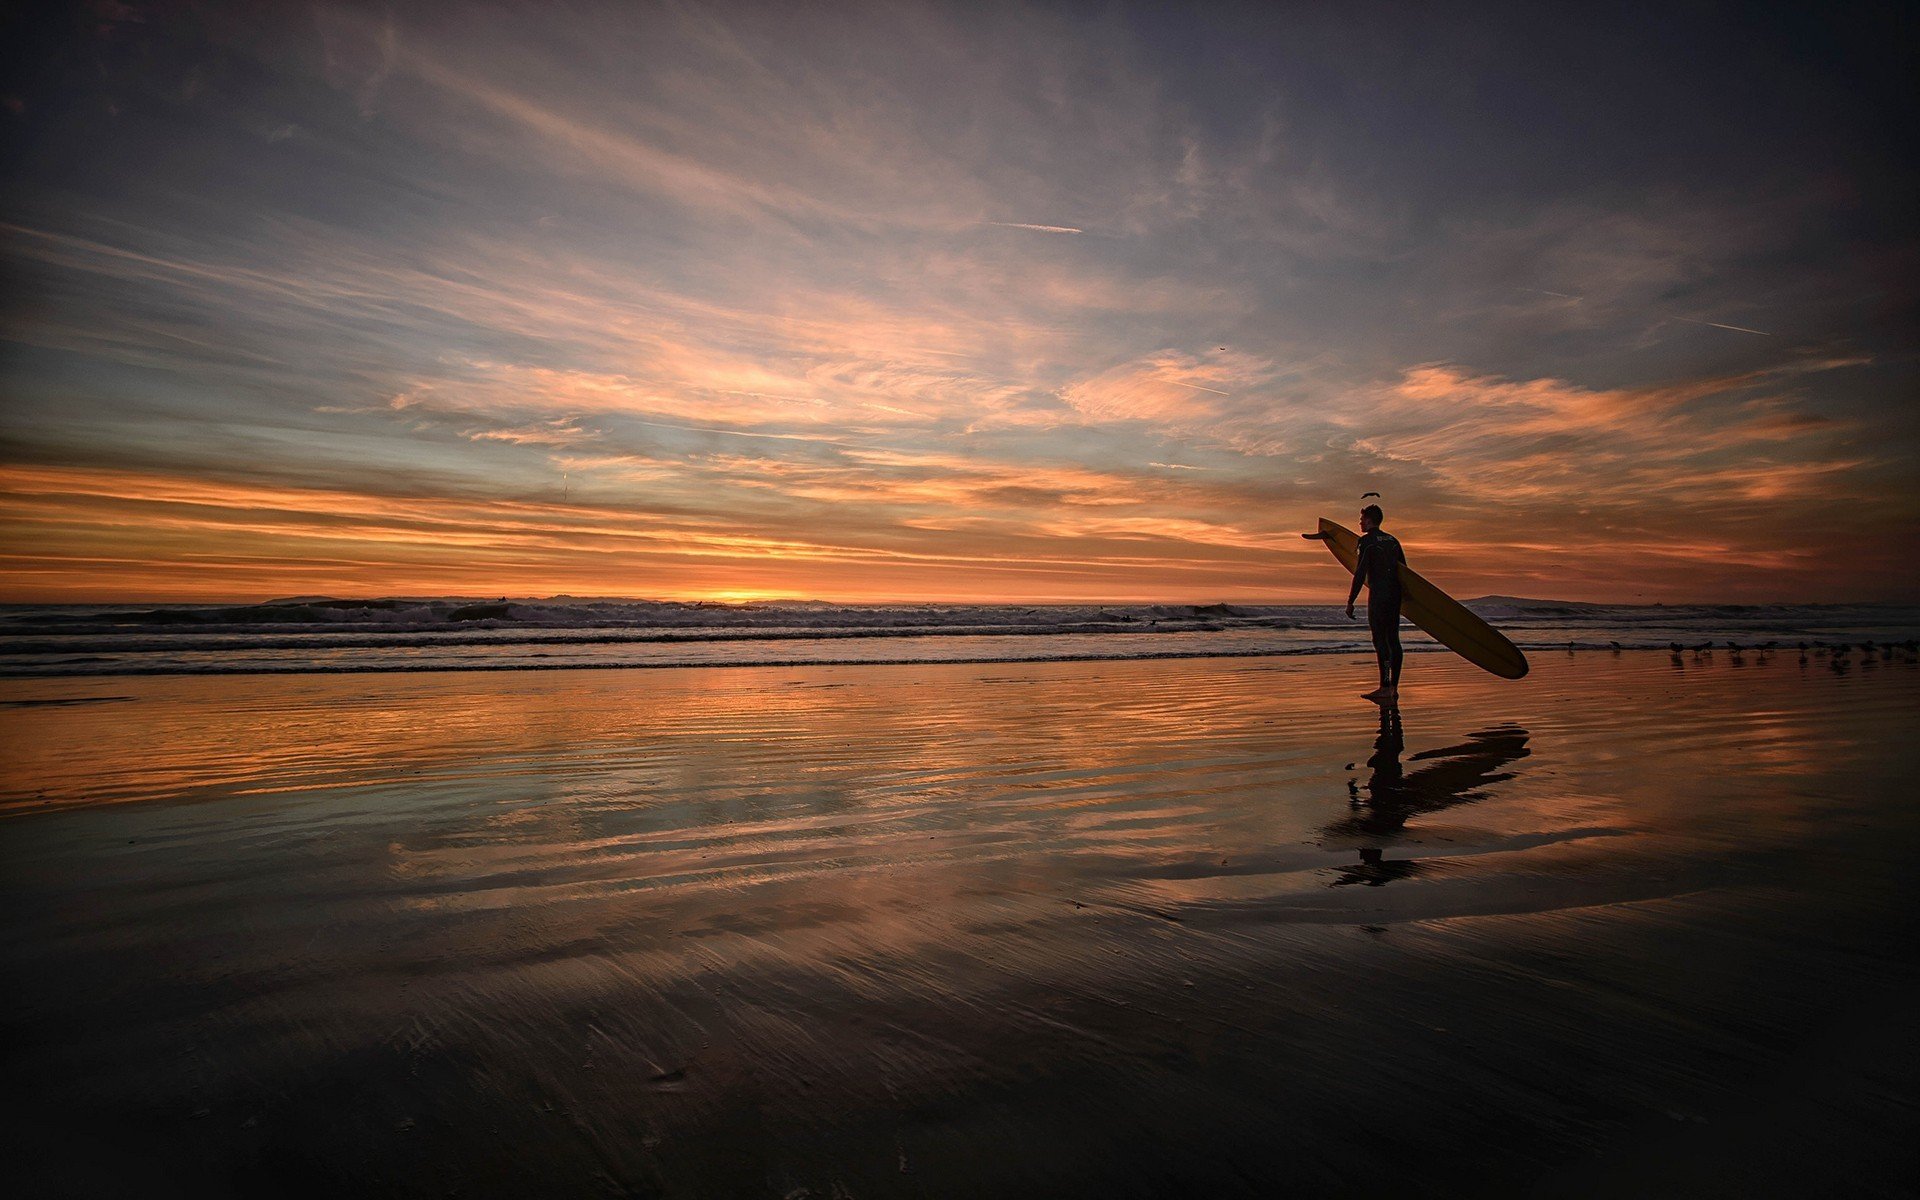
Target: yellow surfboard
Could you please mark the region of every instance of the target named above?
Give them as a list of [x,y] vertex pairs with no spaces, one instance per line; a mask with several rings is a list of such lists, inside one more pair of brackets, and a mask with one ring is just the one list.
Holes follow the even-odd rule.
[[[1530,666],[1521,651],[1503,634],[1403,563],[1398,568],[1403,592],[1402,615],[1433,638],[1476,665],[1502,678],[1517,679],[1527,675]],[[1330,519],[1320,518],[1318,533],[1301,535],[1311,540],[1321,540],[1351,575],[1358,561],[1358,535]]]

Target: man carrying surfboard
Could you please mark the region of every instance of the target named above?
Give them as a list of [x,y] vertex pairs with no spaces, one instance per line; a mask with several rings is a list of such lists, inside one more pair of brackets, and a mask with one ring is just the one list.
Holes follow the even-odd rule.
[[[1377,530],[1382,517],[1378,504],[1368,504],[1361,516],[1365,539],[1326,517],[1318,518],[1318,531],[1301,536],[1322,542],[1342,568],[1354,573],[1347,611],[1351,618],[1353,601],[1363,583],[1371,587],[1369,616],[1380,658],[1382,688],[1367,697],[1385,703],[1396,703],[1400,655],[1397,617],[1401,615],[1433,639],[1484,670],[1506,679],[1521,679],[1530,670],[1525,656],[1505,635],[1408,566],[1397,540]],[[1370,491],[1361,497],[1363,503],[1378,496]],[[1363,556],[1362,549],[1374,545],[1374,552]]]
[[1380,505],[1370,503],[1360,511],[1362,535],[1358,542],[1358,555],[1346,608],[1347,618],[1353,618],[1355,601],[1363,584],[1368,588],[1368,620],[1379,667],[1380,687],[1362,697],[1385,704],[1397,701],[1397,690],[1403,659],[1399,633],[1403,592],[1399,569],[1407,560],[1399,541],[1379,528],[1384,516]]

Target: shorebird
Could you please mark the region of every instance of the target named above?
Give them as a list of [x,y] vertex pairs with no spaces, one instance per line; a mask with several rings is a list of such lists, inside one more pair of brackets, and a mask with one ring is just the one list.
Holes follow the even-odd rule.
[[1613,653],[1617,655],[1621,653],[1622,649],[1621,643],[1616,640],[1609,643],[1609,644]]
[[1669,648],[1672,653],[1677,656],[1682,652],[1683,648],[1681,644],[1677,642],[1670,642]]

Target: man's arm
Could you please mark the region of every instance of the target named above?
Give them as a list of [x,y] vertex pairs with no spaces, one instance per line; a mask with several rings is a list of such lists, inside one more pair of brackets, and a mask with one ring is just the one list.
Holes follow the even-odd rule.
[[1354,604],[1364,580],[1366,579],[1371,546],[1361,546],[1358,556],[1349,595],[1346,605],[1346,616],[1352,619]]

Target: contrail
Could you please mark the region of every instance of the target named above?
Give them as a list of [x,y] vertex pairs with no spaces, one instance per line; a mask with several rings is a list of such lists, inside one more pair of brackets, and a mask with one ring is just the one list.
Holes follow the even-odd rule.
[[1727,330],[1754,334],[1760,336],[1774,337],[1774,334],[1749,328],[1714,322],[1681,317],[1674,317],[1670,319]]
[[1154,377],[1158,380],[1179,386],[1229,397],[1232,393],[1198,385],[1187,383],[1163,377]]
[[1210,468],[1186,464],[1180,464],[1160,462],[1155,461],[1148,464],[1150,466],[1168,469],[1181,470],[1209,470]]
[[1568,299],[1578,302],[1583,298],[1578,296],[1544,289],[1523,287],[1518,290]]
[[1038,224],[1009,222],[989,221],[984,224],[1000,227],[1022,229],[1047,233],[1068,234],[1085,234],[1085,230],[1081,228]]

